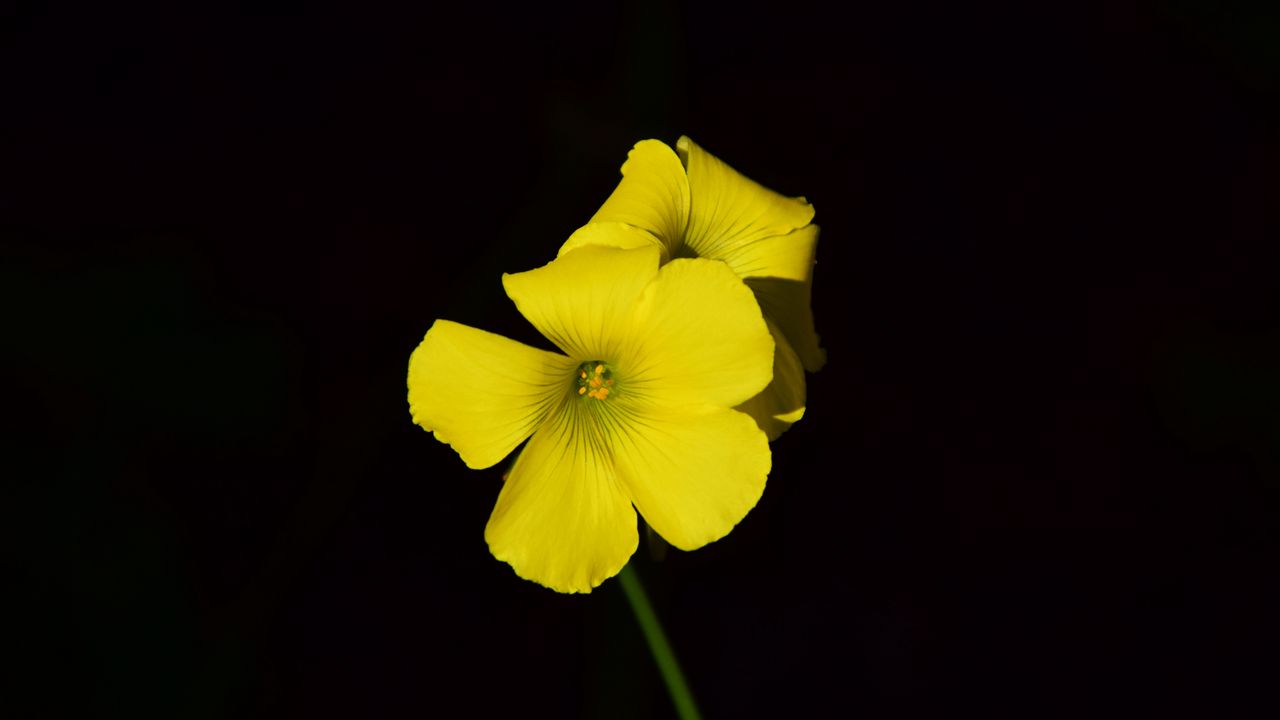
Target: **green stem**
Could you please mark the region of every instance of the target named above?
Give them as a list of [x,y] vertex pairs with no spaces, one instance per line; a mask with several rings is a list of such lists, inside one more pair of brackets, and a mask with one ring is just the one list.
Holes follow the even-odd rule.
[[700,720],[700,716],[690,690],[684,678],[674,653],[641,583],[630,563],[623,568],[618,577],[666,685],[679,717],[683,720]]

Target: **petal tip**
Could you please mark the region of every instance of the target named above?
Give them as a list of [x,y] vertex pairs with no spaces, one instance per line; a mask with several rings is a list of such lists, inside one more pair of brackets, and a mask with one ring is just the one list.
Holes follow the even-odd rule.
[[608,580],[618,575],[634,554],[638,546],[638,533],[630,549],[618,564],[611,563],[598,570],[593,571],[589,570],[576,572],[562,576],[557,573],[545,573],[532,569],[528,559],[512,552],[495,547],[495,543],[486,527],[485,540],[494,558],[509,565],[517,576],[522,579],[563,594],[588,594]]
[[696,147],[696,145],[688,135],[681,135],[676,142],[675,151],[682,165],[687,171],[688,167],[688,161],[691,147]]
[[786,413],[775,415],[774,418],[781,422],[789,425],[794,424],[803,418],[806,408],[802,406],[797,409]]

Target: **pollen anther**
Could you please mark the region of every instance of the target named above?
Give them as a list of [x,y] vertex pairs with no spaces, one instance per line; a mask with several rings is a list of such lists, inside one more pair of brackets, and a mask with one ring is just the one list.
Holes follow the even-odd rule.
[[603,400],[608,397],[614,384],[611,369],[602,362],[598,361],[592,361],[582,364],[579,368],[577,384],[578,388],[577,395],[596,400]]

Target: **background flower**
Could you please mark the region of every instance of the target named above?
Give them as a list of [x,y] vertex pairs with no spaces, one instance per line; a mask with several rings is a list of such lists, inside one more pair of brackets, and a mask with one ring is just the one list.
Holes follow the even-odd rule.
[[[562,246],[562,251],[597,242],[627,247],[655,244],[661,246],[664,258],[699,257],[723,261],[748,283],[757,297],[777,345],[773,383],[739,408],[752,415],[772,440],[805,414],[805,371],[818,371],[826,360],[814,327],[810,298],[818,226],[811,224],[815,209],[803,198],[785,197],[748,179],[683,135],[674,150],[658,140],[642,140],[634,146],[622,168],[622,181],[591,220]],[[642,232],[623,233],[602,226],[619,222]]]
[[686,259],[659,267],[659,249],[588,246],[566,253],[541,269],[504,276],[504,285],[523,315],[565,353],[548,352],[450,321],[437,321],[411,357],[408,380],[410,409],[416,422],[453,447],[471,468],[491,467],[532,434],[504,484],[484,535],[495,557],[510,563],[518,575],[563,592],[587,592],[621,570],[637,546],[636,507],[655,531],[678,548],[690,550],[722,537],[757,503],[771,464],[767,439],[748,416],[731,408],[758,393],[770,380],[773,342],[750,291],[721,263]]

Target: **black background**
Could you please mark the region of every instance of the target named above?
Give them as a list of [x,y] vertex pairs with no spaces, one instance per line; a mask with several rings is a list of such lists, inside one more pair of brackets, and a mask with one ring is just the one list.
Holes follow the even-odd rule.
[[632,142],[686,134],[763,185],[813,201],[822,230],[813,306],[830,362],[810,379],[808,416],[774,445],[774,467],[763,500],[727,538],[695,553],[636,558],[707,717],[1264,716],[1275,701],[1280,500],[1280,201],[1280,13],[1263,6],[1184,1],[1061,7],[958,3],[877,5],[580,3],[518,9],[489,4],[29,3],[0,11],[0,199],[6,470],[0,501],[7,651],[20,663],[4,675],[0,702],[31,710],[156,717],[671,717],[672,709],[615,582],[587,596],[562,596],[521,580],[488,553],[482,535],[502,471],[468,471],[453,452],[410,423],[403,386],[408,356],[434,318],[448,318],[542,345],[502,292],[500,274],[540,266],[609,194]]

